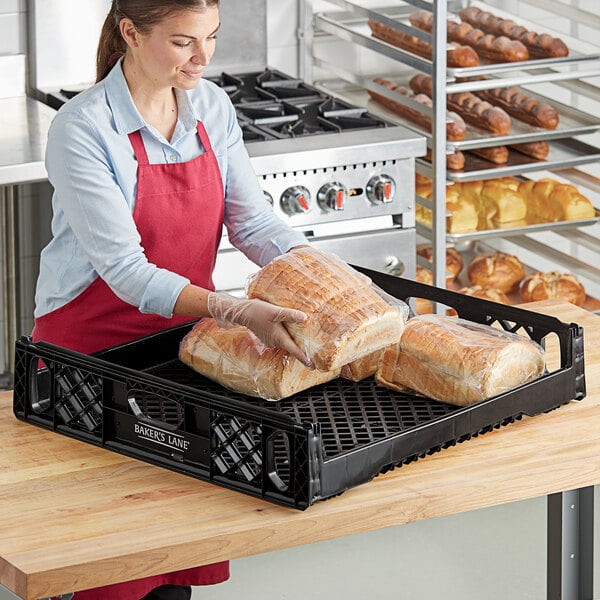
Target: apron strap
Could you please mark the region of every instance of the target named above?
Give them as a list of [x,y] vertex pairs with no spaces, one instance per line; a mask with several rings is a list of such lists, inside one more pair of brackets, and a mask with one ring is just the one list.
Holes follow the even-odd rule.
[[128,136],[132,145],[137,162],[141,165],[148,165],[149,161],[148,157],[142,138],[140,129],[129,134]]

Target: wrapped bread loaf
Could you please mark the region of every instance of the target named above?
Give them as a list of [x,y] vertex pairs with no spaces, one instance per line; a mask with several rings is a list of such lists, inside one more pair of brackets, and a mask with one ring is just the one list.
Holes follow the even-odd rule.
[[376,375],[377,383],[401,391],[408,388],[428,397],[444,402],[464,406],[505,392],[541,376],[544,370],[544,356],[541,347],[532,340],[488,326],[457,318],[439,315],[420,315],[407,321],[400,343],[386,350]]
[[217,326],[213,319],[207,318],[198,322],[180,343],[179,356],[180,360],[196,371],[227,388],[244,394],[269,400],[279,400],[311,387],[332,380],[340,374],[339,369],[326,372],[308,368],[297,359],[281,348],[267,348],[249,329],[240,326],[226,329]]
[[341,369],[340,376],[345,379],[357,382],[374,375],[378,368],[379,362],[383,355],[385,349],[380,349],[345,365]]
[[318,369],[328,371],[338,368],[375,351],[397,342],[403,330],[408,307],[399,301],[394,307],[380,297],[367,279],[338,258],[309,247],[300,247],[275,259],[250,278],[247,287],[248,298],[257,298],[279,306],[301,310],[309,317],[304,324],[285,324],[291,336],[299,347]]

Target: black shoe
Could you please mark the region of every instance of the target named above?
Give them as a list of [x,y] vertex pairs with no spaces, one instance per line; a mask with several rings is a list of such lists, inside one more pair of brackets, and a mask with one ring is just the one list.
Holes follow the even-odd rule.
[[162,585],[152,590],[140,600],[190,600],[191,598],[192,591],[190,586],[168,585]]

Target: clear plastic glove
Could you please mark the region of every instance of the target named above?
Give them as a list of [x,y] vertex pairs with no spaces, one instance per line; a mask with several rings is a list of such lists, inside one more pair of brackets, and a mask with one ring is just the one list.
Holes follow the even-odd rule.
[[237,325],[244,326],[251,330],[267,347],[281,347],[309,367],[312,366],[309,360],[292,339],[284,325],[285,322],[302,323],[306,321],[307,315],[302,311],[280,307],[258,299],[251,299],[237,298],[229,294],[220,292],[213,292],[208,295],[207,304],[209,313],[220,327],[226,328]]

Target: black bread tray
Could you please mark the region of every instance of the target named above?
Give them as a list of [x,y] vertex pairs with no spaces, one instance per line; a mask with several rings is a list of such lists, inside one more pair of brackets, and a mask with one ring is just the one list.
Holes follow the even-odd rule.
[[279,504],[299,509],[339,494],[382,473],[521,418],[546,412],[585,396],[582,327],[544,315],[475,298],[408,280],[357,267],[388,293],[400,299],[425,298],[455,309],[460,317],[527,335],[543,346],[547,335],[557,338],[560,349],[560,367],[533,382],[467,407],[459,407],[377,386],[372,378],[356,383],[339,378],[274,404],[232,392],[192,371],[177,359],[178,346],[191,325],[180,326],[89,356],[43,342],[34,343],[26,336],[16,342],[14,400],[14,413],[20,420],[157,465]]

